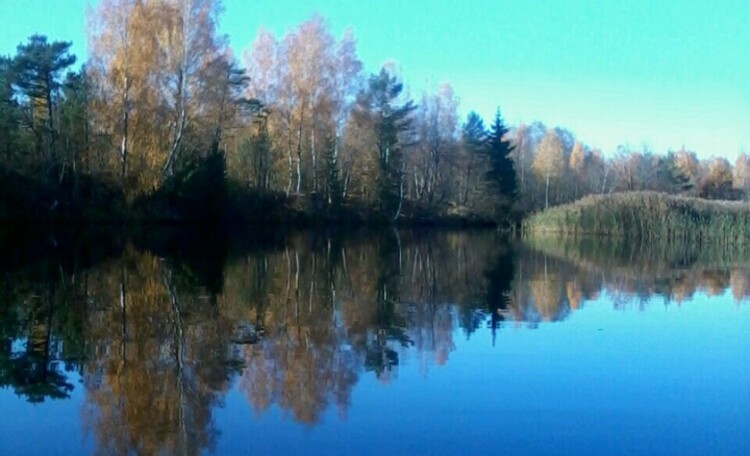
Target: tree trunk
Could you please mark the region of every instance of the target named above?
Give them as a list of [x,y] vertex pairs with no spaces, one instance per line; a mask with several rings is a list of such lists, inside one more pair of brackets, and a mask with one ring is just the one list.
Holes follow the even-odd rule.
[[129,79],[126,74],[124,83],[125,83],[123,95],[123,106],[122,121],[123,119],[122,136],[120,150],[120,162],[121,160],[120,176],[123,181],[123,186],[127,173],[128,145],[129,113]]
[[[288,181],[286,191],[286,195],[289,196],[290,195],[294,179],[294,171],[292,153],[292,132],[289,130],[287,140],[287,150],[288,172]],[[291,124],[291,115],[286,119],[288,120],[287,125]]]
[[402,170],[399,177],[399,196],[397,208],[392,220],[395,223],[399,218],[402,206],[403,198],[404,182],[404,178],[405,170]]
[[50,81],[47,79],[46,84],[45,96],[47,105],[47,127],[49,139],[49,149],[48,156],[53,165],[57,165],[56,146],[56,138],[53,120],[52,90],[50,86]]
[[121,328],[120,357],[121,366],[123,370],[126,365],[127,345],[127,315],[126,311],[127,289],[127,276],[124,266],[121,270],[120,291]]
[[296,181],[296,194],[299,195],[301,191],[301,172],[302,140],[303,132],[304,110],[304,104],[301,109],[299,128],[298,127],[297,149],[296,172],[297,172]]
[[175,163],[187,121],[186,103],[187,77],[185,73],[181,70],[178,76],[178,85],[177,104],[176,108],[178,112],[173,129],[172,141],[170,146],[169,155],[162,171],[163,174],[168,176],[172,175]]
[[315,138],[316,140],[315,129],[315,123],[314,121],[311,136],[311,151],[313,174],[313,184],[312,193],[316,194],[318,190],[318,173],[317,164],[316,143]]

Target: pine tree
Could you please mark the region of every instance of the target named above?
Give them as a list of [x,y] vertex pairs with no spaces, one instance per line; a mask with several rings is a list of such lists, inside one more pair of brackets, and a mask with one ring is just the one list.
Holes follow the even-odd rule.
[[76,57],[68,53],[73,43],[56,41],[50,43],[44,35],[32,35],[27,44],[22,44],[18,46],[14,63],[15,71],[15,84],[29,101],[31,115],[28,121],[29,126],[37,132],[40,150],[42,141],[46,141],[47,158],[53,165],[57,164],[56,142],[58,135],[54,114],[61,83],[60,78],[64,70],[76,62]]
[[369,80],[368,88],[358,99],[356,114],[367,119],[374,131],[377,145],[377,157],[378,171],[377,182],[379,209],[381,215],[392,221],[396,221],[400,215],[404,194],[404,148],[410,144],[408,137],[412,128],[412,112],[417,108],[410,99],[397,106],[404,86],[383,67],[378,75],[372,75]]
[[68,73],[62,88],[62,99],[60,103],[60,132],[61,148],[64,153],[65,162],[70,164],[74,174],[79,170],[80,165],[84,165],[83,167],[86,172],[90,172],[89,153],[90,127],[88,110],[90,91],[90,83],[85,67],[80,72]]
[[15,151],[16,142],[16,138],[18,134],[18,121],[19,117],[18,106],[13,96],[13,73],[12,60],[6,57],[0,56],[0,155],[5,165],[9,164]]

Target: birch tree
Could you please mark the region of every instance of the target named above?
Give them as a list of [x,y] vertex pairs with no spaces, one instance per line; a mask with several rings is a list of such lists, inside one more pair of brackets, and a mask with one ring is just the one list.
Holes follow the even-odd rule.
[[[314,16],[278,40],[269,32],[261,31],[251,46],[244,54],[244,59],[251,81],[248,90],[248,96],[262,101],[269,109],[269,134],[276,139],[273,147],[285,158],[286,176],[286,193],[301,195],[306,192],[315,197],[323,186],[328,187],[328,177],[340,174],[343,184],[341,190],[345,194],[351,170],[351,161],[341,163],[339,150],[348,116],[361,83],[361,63],[356,54],[356,41],[351,30],[346,30],[339,41],[334,38],[327,23],[319,16]],[[336,173],[332,173],[330,167],[337,167]],[[329,136],[333,139],[330,145],[327,140]]]
[[742,194],[743,198],[747,199],[750,194],[750,157],[747,153],[743,153],[739,154],[735,162],[733,180],[735,189],[739,190]]
[[[212,78],[215,74],[215,66],[221,66],[226,60],[224,51],[226,44],[225,38],[217,34],[218,18],[221,12],[221,4],[219,0],[162,0],[165,4],[158,10],[159,14],[158,22],[163,25],[156,34],[159,47],[159,60],[163,66],[163,72],[160,78],[159,88],[162,101],[168,113],[169,137],[167,144],[167,156],[161,171],[166,175],[171,175],[182,148],[186,133],[204,110],[203,104],[212,84],[228,84],[227,80]],[[198,146],[205,148],[205,143]]]
[[110,140],[111,149],[101,151],[100,162],[106,165],[112,165],[124,185],[131,184],[129,177],[132,173],[136,190],[155,186],[158,142],[155,138],[154,126],[157,122],[157,92],[151,82],[156,64],[156,44],[151,35],[153,23],[152,5],[148,5],[142,0],[101,0],[94,8],[88,10],[87,25],[90,54],[89,67],[94,91],[91,107],[93,112],[95,133]]
[[532,166],[535,173],[544,183],[545,193],[545,209],[549,208],[549,196],[551,184],[557,184],[556,180],[563,175],[565,164],[563,146],[556,132],[552,129],[548,129],[537,148],[533,164]]
[[582,192],[586,192],[587,189],[584,188],[586,168],[586,155],[584,147],[580,141],[576,141],[571,152],[568,167],[572,175],[573,181],[573,188],[572,195],[573,199],[577,199],[581,196]]
[[458,144],[458,100],[452,87],[448,84],[441,84],[434,93],[424,93],[419,107],[416,112],[415,126],[418,136],[418,143],[413,152],[409,171],[413,196],[417,199],[430,205],[443,203],[453,190],[453,174]]

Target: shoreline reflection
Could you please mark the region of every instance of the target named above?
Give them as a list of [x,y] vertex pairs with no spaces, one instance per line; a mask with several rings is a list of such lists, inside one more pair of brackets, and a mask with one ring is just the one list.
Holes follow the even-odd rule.
[[[81,423],[93,437],[97,454],[196,454],[215,448],[219,433],[212,414],[235,385],[254,412],[260,416],[275,406],[298,423],[314,426],[330,408],[346,417],[354,389],[361,377],[371,375],[384,383],[395,381],[405,356],[430,365],[448,365],[458,337],[470,337],[481,327],[489,327],[494,343],[503,324],[535,328],[542,322],[561,322],[607,292],[615,308],[646,302],[656,294],[678,305],[699,291],[711,296],[729,291],[738,303],[750,298],[750,271],[741,252],[721,254],[720,261],[705,253],[676,248],[671,251],[610,244],[599,245],[554,241],[534,245],[512,244],[494,232],[391,232],[361,233],[350,237],[316,233],[292,233],[265,249],[253,246],[236,249],[226,243],[209,257],[177,242],[178,249],[152,249],[137,241],[123,242],[103,255],[89,254],[86,261],[47,258],[0,274],[0,387],[12,388],[18,396],[31,403],[67,399],[74,388],[83,388],[85,397]],[[80,386],[70,381],[73,371],[83,379]]]

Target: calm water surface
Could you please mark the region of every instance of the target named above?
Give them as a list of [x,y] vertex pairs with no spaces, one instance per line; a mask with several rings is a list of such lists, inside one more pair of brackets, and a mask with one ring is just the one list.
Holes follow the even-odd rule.
[[177,232],[91,240],[46,238],[32,248],[0,235],[7,255],[0,262],[0,455],[311,454],[501,454],[750,455],[750,255],[730,249],[620,245],[612,243],[550,241],[511,245],[493,232],[388,232],[347,234],[306,233],[250,235],[241,242]]

